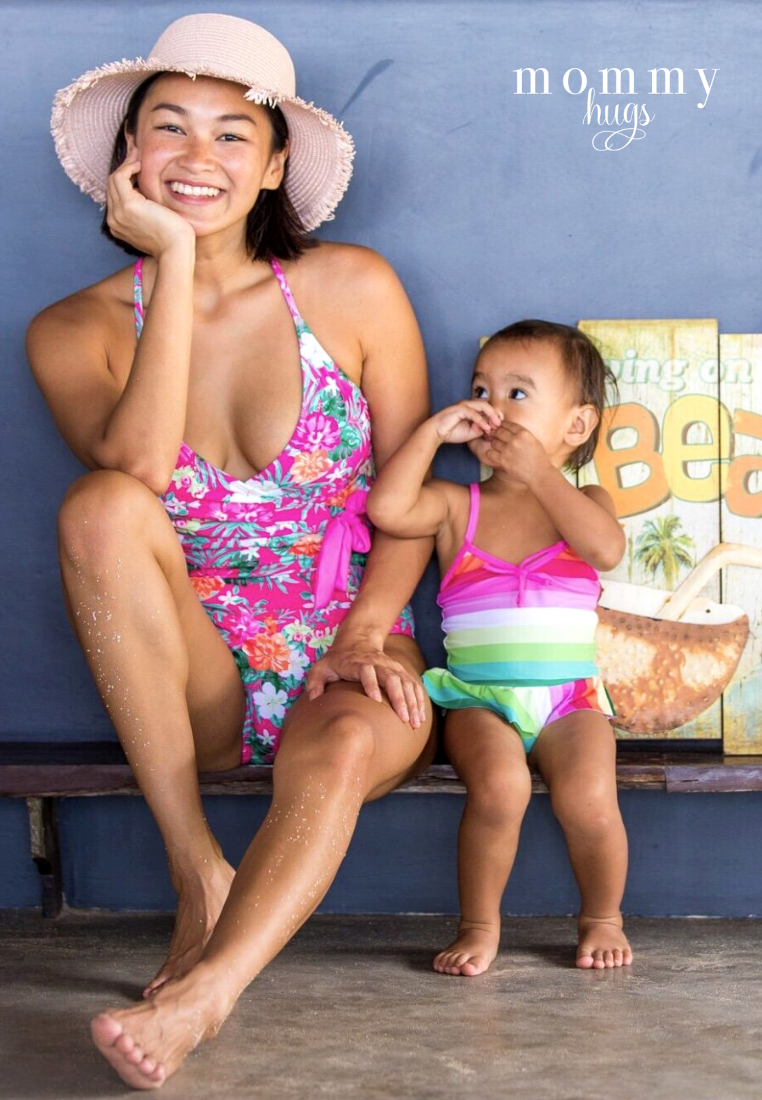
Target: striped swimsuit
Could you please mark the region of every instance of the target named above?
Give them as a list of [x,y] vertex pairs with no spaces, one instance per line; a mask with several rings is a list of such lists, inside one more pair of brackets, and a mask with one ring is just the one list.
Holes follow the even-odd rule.
[[438,603],[442,611],[448,667],[427,670],[423,681],[433,702],[446,709],[485,708],[495,712],[518,731],[528,754],[542,729],[564,715],[586,709],[611,717],[614,712],[595,664],[596,607],[601,590],[597,572],[583,560],[563,540],[540,550],[514,565],[477,548],[473,542],[478,522],[480,498],[479,484],[470,485],[470,511],[464,542],[440,586]]

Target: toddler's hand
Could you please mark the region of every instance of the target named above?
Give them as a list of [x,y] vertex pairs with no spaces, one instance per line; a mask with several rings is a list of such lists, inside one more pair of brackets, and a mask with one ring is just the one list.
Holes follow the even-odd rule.
[[490,436],[503,422],[503,414],[486,401],[481,399],[468,399],[446,408],[431,417],[430,422],[441,442],[450,443],[466,443],[483,436]]
[[547,470],[551,463],[547,453],[539,440],[527,429],[509,421],[505,421],[490,436],[482,458],[483,462],[493,468],[502,470],[517,480],[528,485],[541,473]]

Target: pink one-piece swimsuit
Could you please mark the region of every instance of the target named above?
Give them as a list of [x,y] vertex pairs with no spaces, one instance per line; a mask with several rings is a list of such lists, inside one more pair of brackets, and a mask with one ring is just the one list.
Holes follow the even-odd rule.
[[[246,701],[241,763],[271,763],[277,751],[282,727],[288,711],[301,692],[309,667],[327,651],[359,588],[370,544],[370,526],[364,515],[366,497],[374,477],[369,409],[362,391],[332,360],[301,318],[280,265],[273,259],[271,265],[297,329],[302,377],[302,402],[298,422],[284,450],[261,471],[243,482],[215,467],[183,442],[171,480],[162,500],[183,547],[191,583],[204,607],[233,654],[243,683]],[[142,259],[134,266],[134,309],[138,337],[143,326]],[[406,606],[391,631],[413,637],[412,610]]]

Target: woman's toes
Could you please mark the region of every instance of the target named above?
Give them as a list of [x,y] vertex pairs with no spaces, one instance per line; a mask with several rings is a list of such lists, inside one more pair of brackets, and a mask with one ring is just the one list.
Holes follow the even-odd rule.
[[91,1022],[91,1033],[94,1041],[101,1047],[105,1048],[115,1046],[117,1039],[123,1035],[123,1031],[121,1025],[112,1017],[104,1013],[94,1018]]
[[164,1080],[166,1075],[163,1066],[150,1058],[146,1058],[139,1067],[140,1071],[148,1078],[153,1081],[160,1082]]
[[127,1033],[122,1031],[114,1043],[114,1047],[122,1054],[126,1056],[133,1051],[135,1044],[132,1036]]

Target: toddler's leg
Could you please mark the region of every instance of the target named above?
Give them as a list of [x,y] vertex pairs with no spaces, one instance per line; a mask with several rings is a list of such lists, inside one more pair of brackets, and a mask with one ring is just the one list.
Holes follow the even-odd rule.
[[474,976],[487,970],[497,953],[500,934],[500,901],[515,858],[520,828],[531,793],[531,779],[522,742],[516,732],[497,715],[485,709],[470,708],[462,711],[450,711],[446,719],[444,739],[449,758],[467,788],[466,804],[459,831],[458,850],[459,889],[461,916],[457,938],[434,958],[433,969],[446,974]]
[[617,800],[616,775],[616,743],[609,721],[597,712],[582,710],[555,720],[542,731],[530,758],[537,766],[549,789],[553,809],[564,831],[571,863],[581,893],[581,908],[578,921],[579,942],[576,965],[583,968],[603,968],[628,965],[632,962],[632,952],[623,931],[620,908],[627,873],[627,839]]

